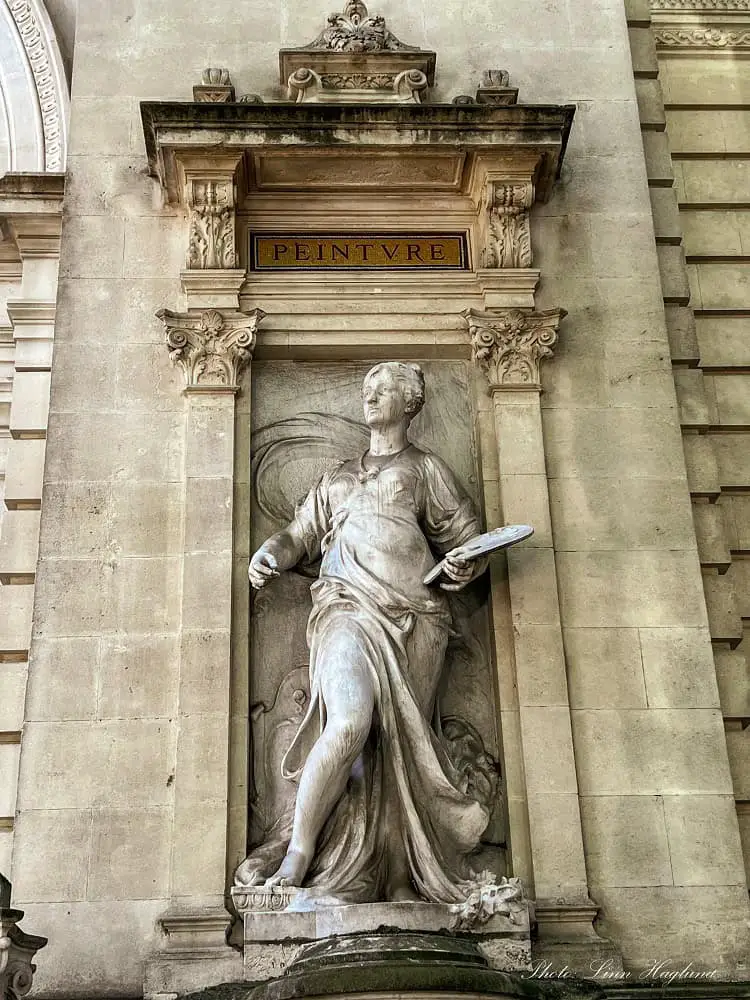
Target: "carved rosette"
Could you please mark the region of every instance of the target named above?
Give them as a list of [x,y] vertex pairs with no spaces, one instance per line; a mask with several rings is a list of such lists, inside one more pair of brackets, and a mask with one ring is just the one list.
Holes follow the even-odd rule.
[[191,179],[187,186],[187,200],[190,211],[190,227],[187,269],[231,269],[237,267],[237,256],[235,248],[235,217],[234,186],[232,180],[209,180]]
[[565,310],[551,310],[543,312],[525,312],[516,308],[489,312],[467,310],[463,313],[470,333],[473,359],[487,375],[491,390],[540,388],[540,367],[543,359],[552,356],[557,339],[560,320],[565,316]]
[[182,368],[185,375],[186,391],[218,392],[237,392],[242,372],[252,358],[255,345],[257,325],[266,313],[257,308],[251,314],[239,313],[223,314],[215,309],[196,314],[182,314],[163,309],[156,314],[165,323],[166,341],[171,360]]
[[482,263],[484,268],[529,268],[532,264],[532,256],[529,211],[534,201],[534,186],[529,182],[490,182],[488,190],[488,240],[482,255]]

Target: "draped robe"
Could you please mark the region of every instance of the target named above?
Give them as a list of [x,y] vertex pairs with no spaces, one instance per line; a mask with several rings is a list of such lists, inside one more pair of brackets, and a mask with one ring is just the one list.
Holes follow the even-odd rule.
[[[340,657],[326,655],[342,629],[367,665],[375,695],[375,710],[369,739],[350,776],[347,787],[324,826],[305,885],[311,893],[346,902],[367,902],[383,899],[390,856],[395,850],[406,856],[410,877],[423,900],[457,903],[465,898],[461,883],[471,875],[466,856],[475,849],[489,819],[486,805],[459,790],[459,780],[431,722],[452,619],[445,593],[435,586],[426,587],[422,580],[437,558],[480,532],[472,503],[441,459],[412,445],[374,470],[365,469],[361,459],[348,461],[324,476],[297,508],[293,524],[311,562],[322,557],[319,578],[311,588],[313,605],[307,635],[310,652],[310,705],[283,763],[285,777],[294,778],[302,768],[293,765],[311,729],[325,726],[326,710],[322,681],[335,684],[347,667]],[[272,873],[290,840],[291,814],[280,818],[266,840],[237,871],[240,884]]]

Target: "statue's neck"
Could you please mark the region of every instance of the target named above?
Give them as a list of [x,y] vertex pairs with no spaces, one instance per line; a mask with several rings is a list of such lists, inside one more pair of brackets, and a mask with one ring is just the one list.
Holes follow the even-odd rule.
[[372,428],[371,433],[369,452],[370,456],[385,456],[392,455],[404,450],[409,444],[406,425],[398,425],[384,428]]

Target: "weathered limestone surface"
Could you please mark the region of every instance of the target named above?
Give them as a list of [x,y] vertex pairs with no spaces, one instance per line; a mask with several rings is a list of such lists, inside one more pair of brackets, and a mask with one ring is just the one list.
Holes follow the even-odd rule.
[[[147,175],[139,101],[187,100],[207,61],[229,67],[238,93],[260,93],[267,101],[280,97],[276,55],[316,34],[327,5],[218,0],[201,11],[200,32],[188,5],[163,0],[80,0],[33,641],[17,807],[20,835],[12,858],[16,900],[30,923],[51,938],[35,982],[41,995],[126,996],[141,993],[144,962],[158,944],[156,925],[187,935],[173,906],[214,908],[178,958],[184,964],[180,990],[202,981],[187,960],[208,939],[230,979],[240,959],[224,947],[223,878],[244,855],[248,794],[247,586],[250,375],[242,379],[235,427],[229,396],[184,397],[182,373],[170,364],[156,310],[185,311],[179,275],[186,265],[187,221]],[[526,103],[578,103],[562,179],[531,219],[534,264],[543,274],[536,308],[568,310],[553,366],[543,372],[541,423],[524,445],[542,459],[525,484],[523,468],[513,466],[512,437],[492,478],[494,416],[487,386],[474,386],[487,472],[483,486],[488,527],[502,520],[502,506],[538,499],[546,465],[550,499],[536,508],[545,547],[528,556],[527,602],[513,606],[495,564],[496,649],[507,639],[508,656],[496,663],[515,854],[531,886],[543,831],[559,826],[580,836],[549,843],[549,883],[568,877],[572,857],[628,966],[639,967],[652,959],[655,939],[666,958],[735,973],[746,952],[746,894],[669,354],[625,14],[619,0],[490,5],[383,0],[382,9],[397,34],[439,54],[434,102],[473,91],[487,65],[507,66]],[[258,339],[258,353],[297,365],[302,357],[348,362],[398,355],[415,360],[467,361],[469,342],[461,312],[486,306],[469,285],[383,282],[382,276],[245,286],[240,305],[269,313]],[[43,453],[37,440],[13,441],[24,445],[16,505],[39,496]],[[360,222],[373,230],[394,219],[420,219],[409,199],[368,199]],[[536,747],[561,777],[551,790],[533,786],[528,802],[520,749]],[[533,673],[550,648],[561,665],[561,630],[570,692],[538,684]],[[297,201],[276,224],[330,223],[331,205]],[[7,648],[27,649],[31,607],[19,604]],[[232,626],[240,640],[230,652],[227,613],[231,552],[236,565]],[[237,226],[270,225],[262,204],[243,207]],[[166,963],[153,971],[154,992],[170,992],[176,982]],[[529,656],[513,666],[514,627],[525,629]],[[746,784],[740,731],[732,733],[732,766]],[[718,453],[719,472],[737,467],[729,435]],[[666,175],[662,149],[647,141],[650,170]],[[655,80],[639,80],[642,104],[653,101]],[[352,203],[341,198],[333,217],[351,222]],[[578,773],[585,868],[575,852],[581,847],[576,782]],[[717,343],[701,317],[696,337]],[[69,850],[58,852],[52,840],[63,829]],[[553,745],[539,718],[555,721]],[[33,411],[18,430],[37,430]]]
[[[659,69],[667,105],[666,120],[690,289],[690,310],[695,310],[694,339],[688,351],[672,352],[675,363],[683,364],[689,352],[690,373],[676,368],[675,378],[685,439],[690,487],[694,500],[694,514],[721,707],[727,738],[736,810],[744,838],[745,863],[750,861],[747,838],[747,731],[747,644],[745,640],[747,613],[748,553],[743,514],[750,473],[747,461],[748,399],[747,350],[741,339],[747,323],[747,251],[748,247],[746,161],[750,137],[750,116],[746,108],[747,73],[737,71],[748,48],[750,13],[742,4],[733,14],[731,27],[721,21],[720,6],[705,3],[699,25],[686,23],[686,15],[661,4],[654,11],[653,34],[657,44]],[[701,87],[696,89],[695,72],[701,75]]]

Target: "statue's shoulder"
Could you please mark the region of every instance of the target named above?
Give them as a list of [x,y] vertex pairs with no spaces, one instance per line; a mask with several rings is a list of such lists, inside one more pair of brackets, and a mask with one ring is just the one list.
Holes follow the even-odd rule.
[[441,471],[449,467],[441,457],[431,450],[412,446],[412,450],[415,455],[415,459],[426,471]]

